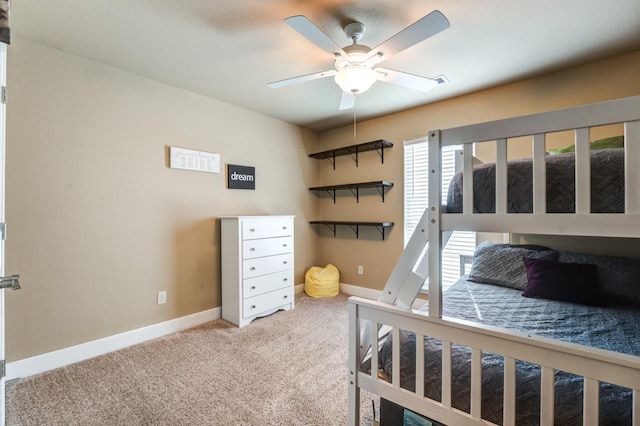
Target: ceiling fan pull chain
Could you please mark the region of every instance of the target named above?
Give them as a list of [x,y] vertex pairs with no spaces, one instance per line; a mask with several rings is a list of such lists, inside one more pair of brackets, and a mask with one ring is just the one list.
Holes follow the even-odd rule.
[[357,97],[354,93],[354,98],[353,117],[353,122],[354,140],[356,137],[356,101]]

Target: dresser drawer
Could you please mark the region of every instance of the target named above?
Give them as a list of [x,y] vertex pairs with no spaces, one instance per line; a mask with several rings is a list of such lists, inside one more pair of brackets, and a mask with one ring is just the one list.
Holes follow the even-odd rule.
[[284,254],[273,256],[250,259],[243,261],[243,279],[274,273],[294,268],[293,267],[293,253]]
[[292,253],[293,249],[293,237],[289,236],[285,237],[281,237],[264,239],[250,240],[243,241],[243,259],[248,259],[273,255],[289,253]]
[[264,275],[243,280],[243,293],[242,297],[246,298],[258,295],[289,286],[293,286],[293,269],[279,272],[272,274]]
[[248,318],[252,317],[289,303],[293,303],[294,299],[294,291],[293,287],[288,287],[263,294],[259,296],[248,298],[243,300],[243,317]]
[[293,220],[286,218],[279,218],[277,219],[259,219],[242,222],[242,239],[244,240],[285,236],[293,236]]

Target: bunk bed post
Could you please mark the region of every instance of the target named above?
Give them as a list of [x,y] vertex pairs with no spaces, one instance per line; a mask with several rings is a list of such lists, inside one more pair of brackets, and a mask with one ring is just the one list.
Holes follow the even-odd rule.
[[624,156],[625,162],[624,168],[625,172],[625,213],[630,214],[640,214],[640,195],[637,190],[640,186],[640,143],[627,143],[630,141],[636,141],[640,142],[640,121],[631,121],[624,124],[624,138],[625,142],[624,146],[625,154]]
[[360,418],[360,388],[358,382],[358,373],[361,360],[359,356],[360,339],[360,335],[358,315],[358,304],[349,304],[349,324],[356,329],[349,331],[348,373],[348,381],[349,385],[348,392],[348,426],[358,426]]
[[429,183],[428,210],[429,216],[428,233],[431,247],[436,248],[428,251],[429,279],[429,300],[428,313],[430,317],[442,318],[442,297],[441,274],[441,260],[442,256],[441,247],[440,211],[441,201],[441,158],[440,131],[429,131]]

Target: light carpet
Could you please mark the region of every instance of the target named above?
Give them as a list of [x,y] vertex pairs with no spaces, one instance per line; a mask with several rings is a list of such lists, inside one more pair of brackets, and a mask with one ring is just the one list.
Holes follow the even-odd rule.
[[[223,320],[218,320],[187,330],[34,376],[9,382],[7,386],[7,425],[347,425],[348,398],[347,379],[348,325],[347,296],[341,294],[333,298],[315,299],[302,294],[296,297],[295,309],[276,313],[254,321],[246,327],[238,328]],[[369,425],[373,423],[372,399],[378,407],[378,398],[362,391],[361,400],[361,424]]]

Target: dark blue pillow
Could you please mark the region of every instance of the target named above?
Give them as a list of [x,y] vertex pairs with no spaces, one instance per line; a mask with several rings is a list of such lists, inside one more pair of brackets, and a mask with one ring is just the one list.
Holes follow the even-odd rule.
[[630,305],[640,307],[640,259],[635,259],[619,257],[595,255],[565,251],[560,251],[557,260],[561,262],[582,263],[587,263],[596,264],[598,271],[598,281],[600,286],[600,290],[605,299],[612,305]]
[[579,263],[567,263],[541,259],[537,259],[525,257],[524,261],[527,272],[527,284],[522,295],[526,297],[547,299],[594,306],[604,306],[604,301],[599,291],[597,275],[597,266],[593,264]]

